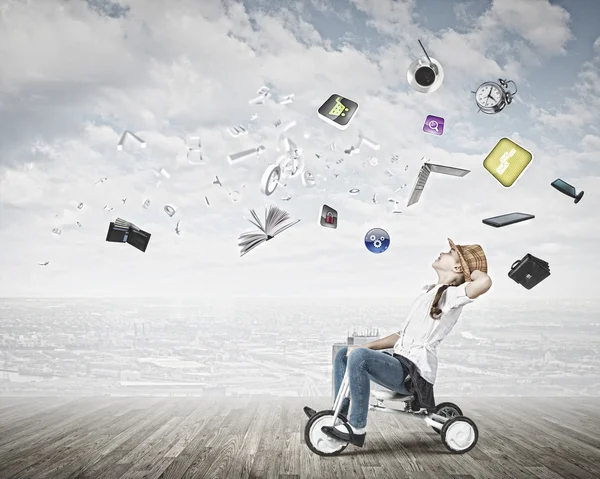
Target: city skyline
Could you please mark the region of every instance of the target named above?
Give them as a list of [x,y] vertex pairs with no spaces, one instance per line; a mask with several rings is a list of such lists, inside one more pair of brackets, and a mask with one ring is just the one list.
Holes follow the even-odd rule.
[[[11,2],[0,8],[0,44],[11,46],[0,50],[0,189],[0,290],[3,297],[119,297],[136,298],[319,297],[414,298],[421,286],[437,279],[430,265],[449,243],[482,245],[487,255],[493,289],[477,302],[543,301],[552,298],[587,300],[596,297],[595,280],[600,261],[597,245],[600,127],[600,29],[593,19],[600,6],[591,0],[427,2],[382,0],[310,1],[278,6],[264,0],[237,2],[174,0],[165,4],[137,0],[70,2]],[[259,191],[262,173],[282,155],[278,122],[297,124],[284,133],[301,148],[308,169],[316,175],[317,187],[305,188],[299,178],[289,179],[268,198]],[[486,156],[503,136],[511,139],[534,154],[532,164],[512,188],[504,188],[481,166]],[[301,222],[240,259],[236,238],[254,227],[245,219],[254,208],[261,218],[265,205],[276,204]],[[444,68],[445,80],[438,92],[423,95],[408,87],[405,69],[422,54],[418,39]],[[473,92],[483,81],[512,80],[519,86],[515,100],[497,115],[478,114]],[[341,131],[317,118],[317,109],[334,92],[357,102],[360,107],[348,129]],[[507,277],[512,264],[530,253],[550,263],[551,276],[529,291]],[[104,241],[109,224],[120,216],[152,234],[147,252]],[[422,160],[471,170],[464,178],[432,175],[418,203],[405,207]],[[382,255],[371,254],[363,244],[365,232],[377,226],[389,232],[392,244]],[[534,214],[535,219],[499,229],[484,225],[481,219],[515,211]],[[323,203],[339,211],[339,226],[335,229],[319,227],[317,217]],[[558,177],[586,193],[579,204],[549,186]],[[445,131],[440,137],[422,132],[426,115],[443,117]],[[230,165],[227,155],[263,145],[261,156]],[[204,165],[190,164],[187,153],[192,137],[200,137]],[[361,134],[380,145],[378,150],[364,144],[359,154],[345,154]],[[137,135],[148,144],[145,149],[129,137],[120,152],[116,145],[125,129]],[[272,95],[262,105],[248,104],[264,84]],[[227,129],[242,125],[248,133],[234,138]],[[398,200],[402,214],[393,214],[389,198]],[[171,217],[163,211],[166,204],[176,205],[177,213]],[[277,103],[293,93],[292,103]]]
[[[312,397],[330,395],[333,355],[350,339],[355,345],[400,331],[411,305],[399,301],[382,303],[374,299],[339,301],[323,299],[311,302],[266,298],[189,304],[171,304],[158,301],[148,304],[132,304],[126,299],[104,300],[12,299],[0,301],[0,396],[110,395],[117,396],[245,396]],[[439,347],[439,375],[436,381],[436,396],[551,396],[555,397],[598,396],[600,392],[597,348],[600,323],[597,312],[599,304],[548,302],[543,305],[468,305],[454,329]],[[351,338],[356,333],[365,337]]]

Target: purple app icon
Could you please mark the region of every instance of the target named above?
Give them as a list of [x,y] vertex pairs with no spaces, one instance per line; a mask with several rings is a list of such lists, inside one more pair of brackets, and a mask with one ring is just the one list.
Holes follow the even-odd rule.
[[426,119],[423,127],[423,131],[427,133],[439,136],[443,134],[444,126],[444,120],[443,118],[431,115],[428,115]]

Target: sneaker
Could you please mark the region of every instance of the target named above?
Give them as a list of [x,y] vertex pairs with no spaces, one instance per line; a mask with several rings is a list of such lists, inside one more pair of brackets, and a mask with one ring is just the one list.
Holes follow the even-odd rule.
[[316,411],[313,409],[307,406],[306,405],[303,409],[304,412],[309,419],[316,414]]
[[352,444],[358,447],[363,447],[364,441],[365,441],[366,433],[358,435],[353,433],[342,432],[336,428],[329,426],[324,426],[320,429],[328,436],[335,439]]
[[421,406],[419,401],[417,395],[415,394],[410,404],[410,410],[413,412],[418,412],[421,410]]

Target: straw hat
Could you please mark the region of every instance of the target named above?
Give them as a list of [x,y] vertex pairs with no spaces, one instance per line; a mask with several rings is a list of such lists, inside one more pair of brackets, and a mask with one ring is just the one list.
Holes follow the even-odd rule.
[[487,259],[483,250],[480,245],[456,245],[449,237],[448,239],[451,249],[457,252],[462,268],[464,276],[466,281],[472,281],[471,276],[471,272],[477,270],[487,274]]

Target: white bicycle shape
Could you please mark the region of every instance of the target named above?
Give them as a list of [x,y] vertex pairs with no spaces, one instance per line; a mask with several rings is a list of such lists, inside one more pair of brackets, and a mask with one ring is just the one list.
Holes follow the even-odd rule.
[[[376,404],[370,404],[369,411],[380,411],[395,414],[409,414],[423,418],[427,424],[440,434],[443,443],[450,452],[456,454],[463,454],[473,449],[477,443],[479,435],[476,424],[467,417],[463,416],[461,409],[455,404],[448,402],[441,403],[436,406],[435,413],[430,414],[410,409],[414,397],[405,389],[401,393],[389,390],[371,390],[371,394],[376,400]],[[330,437],[322,431],[322,427],[343,424],[351,435],[351,430],[346,417],[340,413],[343,399],[349,397],[349,380],[347,371],[331,410],[323,410],[312,415],[305,426],[305,442],[311,451],[321,456],[337,456],[350,444]],[[384,401],[391,404],[402,405],[403,409],[386,408]]]
[[288,140],[289,148],[287,153],[279,157],[276,164],[270,165],[265,171],[261,180],[261,192],[267,196],[271,195],[279,185],[286,186],[282,182],[285,180],[300,177],[304,186],[308,188],[312,188],[317,184],[314,175],[305,168],[305,161],[301,150],[290,140]]

